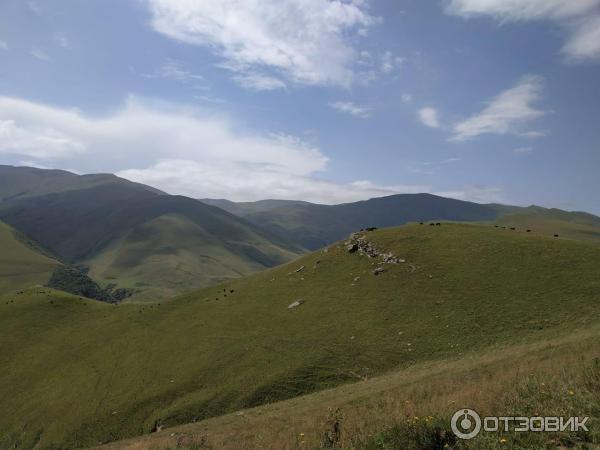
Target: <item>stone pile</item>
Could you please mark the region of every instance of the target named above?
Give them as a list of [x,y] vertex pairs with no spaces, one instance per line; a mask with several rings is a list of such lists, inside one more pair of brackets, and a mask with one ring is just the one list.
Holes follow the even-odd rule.
[[362,255],[365,255],[369,258],[376,258],[382,260],[377,264],[394,264],[405,263],[405,260],[394,255],[390,252],[385,252],[380,250],[372,243],[367,240],[365,235],[358,233],[353,233],[345,243],[348,252],[353,253],[357,252]]

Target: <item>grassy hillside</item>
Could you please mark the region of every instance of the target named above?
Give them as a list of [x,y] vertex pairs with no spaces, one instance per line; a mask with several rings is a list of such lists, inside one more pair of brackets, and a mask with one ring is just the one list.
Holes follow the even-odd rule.
[[201,202],[218,207],[224,210],[240,217],[245,217],[251,214],[271,211],[278,208],[285,207],[307,206],[314,205],[310,203],[303,201],[283,200],[269,199],[250,202],[235,202],[225,199],[200,199]]
[[0,447],[44,448],[84,446],[149,432],[156,423],[171,426],[369,378],[391,371],[478,354],[501,345],[525,345],[593,325],[600,310],[600,248],[599,244],[541,237],[534,234],[473,225],[445,224],[438,227],[413,225],[369,233],[366,238],[376,246],[406,260],[402,263],[384,265],[386,271],[374,277],[374,260],[339,245],[306,256],[290,264],[177,298],[170,302],[145,306],[126,304],[117,306],[95,303],[45,290],[32,290],[20,296],[10,296],[0,302],[0,343],[4,370],[0,374],[0,409],[12,413],[0,423]]
[[234,277],[248,274],[293,259],[302,249],[218,208],[184,197],[157,194],[122,180],[118,183],[103,183],[83,189],[71,189],[44,195],[29,196],[0,203],[0,218],[39,242],[69,264],[85,264],[91,269],[90,274],[104,285],[115,284],[120,288],[135,289],[138,298],[151,299],[162,298]]
[[36,248],[34,244],[21,235],[5,223],[0,221],[0,293],[16,290],[43,284],[49,280],[53,272],[61,264],[51,257],[43,253],[42,249]]
[[250,232],[241,235],[226,237],[215,233],[183,214],[165,214],[139,225],[84,262],[90,269],[90,276],[105,285],[113,284],[132,287],[137,293],[131,298],[144,301],[168,298],[182,292],[251,274],[278,263],[295,258],[295,253],[278,248],[270,242]]
[[531,229],[538,233],[550,236],[557,234],[565,238],[597,241],[600,241],[600,218],[587,213],[573,212],[568,212],[556,209],[549,209],[532,206],[527,208],[521,208],[507,212],[499,216],[495,221],[497,224],[510,227],[518,227],[521,229]]
[[[101,446],[97,450],[171,450],[176,448],[238,450],[342,448],[362,450],[485,449],[533,449],[596,448],[600,442],[600,325],[596,323],[567,333],[522,344],[500,345],[478,352],[431,362],[422,362],[383,375],[338,387],[181,426],[171,427],[158,432]],[[508,414],[532,416],[557,413],[563,416],[590,417],[588,424],[589,432],[515,433],[482,433],[471,441],[454,440],[450,425],[452,414],[462,407],[469,407],[484,415],[504,416]]]

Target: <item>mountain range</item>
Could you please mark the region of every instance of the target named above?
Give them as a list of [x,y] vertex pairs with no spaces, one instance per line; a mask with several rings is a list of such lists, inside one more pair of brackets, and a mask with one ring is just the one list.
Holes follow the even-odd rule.
[[[396,226],[411,222],[452,221],[490,223],[508,227],[533,228],[537,234],[592,240],[600,239],[600,218],[592,215],[531,206],[527,208],[493,204],[480,204],[425,194],[403,194],[338,205],[323,205],[300,201],[270,200],[237,203],[226,200],[195,199],[164,193],[152,187],[126,180],[110,174],[77,175],[66,171],[0,165],[0,221],[4,222],[5,232],[10,228],[33,244],[28,247],[59,264],[74,267],[103,288],[126,293],[129,301],[154,301],[168,298],[180,293],[247,275],[292,260],[302,254],[330,244],[362,228]],[[41,272],[32,264],[30,279],[43,283]],[[12,282],[11,287],[28,287],[28,282],[21,285]],[[22,280],[30,280],[26,275],[20,274]]]

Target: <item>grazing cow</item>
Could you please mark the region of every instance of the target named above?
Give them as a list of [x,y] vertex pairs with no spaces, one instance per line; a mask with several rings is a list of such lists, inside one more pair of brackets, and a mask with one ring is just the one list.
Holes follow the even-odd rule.
[[531,232],[531,229],[527,229],[526,232],[529,233]]
[[438,222],[434,225],[439,226],[442,224],[439,222]]
[[509,229],[514,231],[516,228],[514,227],[512,227]]
[[421,225],[425,224],[423,222],[419,222],[420,226]]
[[433,223],[428,224],[431,226],[432,226],[436,225]]
[[554,234],[554,237],[557,238],[560,236],[558,234]]

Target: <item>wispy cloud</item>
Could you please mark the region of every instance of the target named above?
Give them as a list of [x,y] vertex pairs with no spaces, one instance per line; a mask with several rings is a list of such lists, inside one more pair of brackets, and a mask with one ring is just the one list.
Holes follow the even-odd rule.
[[71,48],[71,44],[70,40],[67,35],[61,32],[59,32],[54,34],[53,39],[59,46],[65,49],[69,49]]
[[408,93],[404,93],[403,95],[402,93],[401,99],[403,103],[409,103],[413,100],[413,96],[412,95]]
[[600,60],[600,0],[516,0],[512,1],[500,0],[450,0],[446,5],[446,13],[467,18],[489,16],[501,23],[547,20],[559,23],[566,29],[569,35],[562,50],[568,60],[576,62],[595,61]]
[[233,80],[241,86],[252,90],[261,91],[269,91],[283,89],[287,87],[286,83],[278,78],[257,73],[242,73],[233,77]]
[[443,160],[435,161],[421,162],[413,164],[408,167],[408,171],[414,173],[425,175],[431,175],[435,174],[438,170],[445,166],[459,162],[461,158],[454,157],[450,158],[447,158]]
[[432,128],[439,128],[440,124],[439,122],[438,113],[436,109],[432,107],[423,107],[418,112],[418,117],[421,122],[425,125]]
[[536,108],[532,104],[540,100],[543,87],[543,78],[533,75],[528,75],[521,78],[517,85],[501,93],[492,99],[482,111],[454,125],[451,140],[458,141],[464,141],[485,134],[511,134],[530,137],[543,135],[542,131],[530,130],[526,129],[532,121],[543,116],[547,112]]
[[190,85],[197,89],[209,89],[206,80],[202,75],[194,73],[186,69],[181,62],[169,58],[165,60],[159,68],[153,73],[145,75],[148,78],[159,78],[173,80],[177,82]]
[[43,50],[37,47],[33,47],[30,51],[30,54],[34,57],[42,61],[50,61],[50,58],[47,53]]
[[441,191],[434,193],[441,196],[453,198],[461,200],[477,202],[478,203],[507,203],[504,197],[504,191],[501,187],[491,186],[466,186],[461,189],[448,191]]
[[38,2],[31,0],[27,2],[27,5],[30,11],[38,15],[42,13],[42,8]]
[[357,105],[351,102],[337,101],[329,104],[331,108],[332,108],[339,112],[351,115],[355,117],[362,118],[366,118],[370,117],[372,113],[372,109],[362,106]]
[[405,59],[401,57],[395,56],[389,51],[385,51],[381,59],[380,70],[384,73],[390,73],[400,66],[404,61]]
[[8,50],[8,45],[6,41],[0,40],[0,49],[4,50]]
[[359,53],[353,41],[363,35],[362,31],[377,24],[380,20],[369,13],[368,8],[369,0],[249,0],[205,0],[196,2],[185,0],[144,0],[150,10],[154,30],[176,40],[209,48],[221,57],[226,68],[239,74],[263,73],[265,69],[272,70],[277,78],[283,77],[293,83],[312,85],[332,85],[349,86],[357,79],[356,66]]

